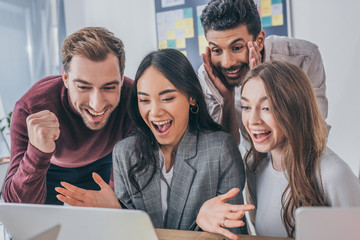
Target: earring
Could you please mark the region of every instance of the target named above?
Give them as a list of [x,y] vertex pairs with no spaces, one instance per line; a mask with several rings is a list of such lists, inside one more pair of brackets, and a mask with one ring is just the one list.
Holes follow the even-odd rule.
[[199,107],[197,103],[196,105],[192,105],[190,106],[190,110],[193,114],[197,114],[199,111]]

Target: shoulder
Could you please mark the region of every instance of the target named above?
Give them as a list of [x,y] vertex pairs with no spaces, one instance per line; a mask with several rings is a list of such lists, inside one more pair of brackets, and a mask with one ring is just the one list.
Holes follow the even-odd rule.
[[323,180],[324,181],[333,181],[333,180],[338,178],[339,177],[343,177],[350,173],[353,174],[352,171],[346,162],[341,159],[338,155],[329,148],[327,146],[324,153],[320,159],[320,169]]
[[208,146],[217,147],[224,147],[221,145],[226,145],[228,144],[233,145],[235,144],[236,146],[236,143],[232,136],[229,134],[223,131],[203,131],[199,133],[199,142],[203,142],[207,144]]
[[297,55],[308,55],[308,56],[312,55],[314,51],[318,51],[318,46],[313,43],[310,42],[305,40],[286,37],[284,36],[279,36],[271,35],[265,39],[265,50],[267,54],[266,55],[280,53],[278,54]]
[[331,206],[360,206],[360,182],[351,169],[344,161],[331,150],[327,148],[320,161],[320,168],[322,184],[328,204]]
[[22,106],[30,111],[33,108],[40,108],[42,111],[41,107],[46,106],[47,109],[49,106],[56,105],[56,102],[61,103],[60,101],[62,93],[65,89],[65,87],[61,75],[54,76],[49,76],[42,79],[37,82],[18,100],[17,104]]
[[130,95],[132,87],[133,87],[134,81],[131,79],[125,76],[124,77],[124,81],[122,86],[121,89],[122,94],[126,94],[125,95],[127,99],[129,95]]
[[129,152],[133,152],[135,149],[136,136],[134,135],[127,137],[117,142],[114,147],[113,151],[116,153],[122,153]]

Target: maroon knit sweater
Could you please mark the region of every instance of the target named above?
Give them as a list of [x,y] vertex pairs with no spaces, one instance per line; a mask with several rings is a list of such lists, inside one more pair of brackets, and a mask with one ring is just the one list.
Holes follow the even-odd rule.
[[[11,137],[11,159],[8,174],[4,184],[3,193],[4,201],[9,202],[44,203],[46,196],[46,173],[51,163],[61,167],[72,168],[85,166],[103,157],[111,152],[116,142],[126,136],[132,128],[133,125],[127,110],[127,106],[133,81],[125,77],[124,83],[121,90],[121,96],[119,104],[111,114],[107,123],[103,129],[95,131],[86,127],[79,113],[75,110],[70,101],[67,90],[64,85],[61,76],[51,76],[43,79],[34,84],[29,90],[16,104],[13,113],[10,131]],[[58,140],[56,140],[56,148],[53,153],[47,154],[40,151],[29,143],[26,121],[27,116],[43,110],[48,110],[52,112],[57,116],[60,126],[60,135]]]

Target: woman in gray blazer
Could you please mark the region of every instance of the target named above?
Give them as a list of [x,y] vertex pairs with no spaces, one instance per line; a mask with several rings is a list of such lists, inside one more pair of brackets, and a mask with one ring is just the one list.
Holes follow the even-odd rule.
[[[221,127],[211,119],[207,111],[206,105],[199,81],[190,63],[182,53],[176,50],[166,49],[150,53],[144,58],[137,71],[130,101],[129,110],[136,127],[135,134],[117,143],[113,151],[114,188],[116,195],[112,194],[108,187],[98,175],[94,174],[94,180],[103,188],[99,191],[88,191],[76,188],[70,184],[62,183],[64,187],[56,190],[67,197],[59,196],[60,200],[71,205],[80,205],[110,207],[119,207],[142,210],[148,213],[155,227],[160,228],[191,230],[195,228],[197,215],[204,202],[219,195],[215,200],[225,202],[230,198],[229,203],[233,204],[235,213],[231,209],[228,213],[228,218],[237,218],[232,223],[232,231],[236,233],[246,233],[245,223],[241,220],[246,210],[253,209],[253,206],[243,206],[242,194],[236,194],[243,189],[245,179],[243,163],[237,146],[231,135],[221,131]],[[236,235],[230,232],[222,226],[220,221],[217,227],[208,231],[221,233],[233,239],[237,239]]]

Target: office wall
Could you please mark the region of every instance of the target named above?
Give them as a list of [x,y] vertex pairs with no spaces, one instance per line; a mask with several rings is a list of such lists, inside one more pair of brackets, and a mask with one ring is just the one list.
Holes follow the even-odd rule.
[[105,27],[122,40],[125,46],[126,60],[125,75],[133,78],[142,58],[150,51],[156,50],[157,46],[156,41],[155,9],[153,0],[100,0],[65,0],[65,18],[67,35],[85,26],[98,26]]
[[[357,68],[360,63],[360,33],[359,28],[360,16],[358,12],[360,8],[360,1],[354,0],[333,1],[321,0],[291,0],[293,36],[311,41],[319,46],[323,59],[327,76],[327,94],[329,101],[329,110],[328,123],[332,125],[328,145],[349,164],[355,173],[359,174],[360,162],[360,109],[360,99],[356,98],[360,84]],[[101,1],[93,0],[79,0],[75,1],[65,0],[65,10],[67,29],[68,34],[83,26],[106,26],[124,41],[127,54],[127,60],[125,74],[129,76],[134,77],[137,66],[144,55],[149,51],[156,49],[156,36],[154,6],[154,0],[136,0],[132,1],[122,0],[105,0]]]

